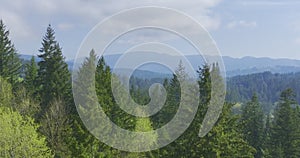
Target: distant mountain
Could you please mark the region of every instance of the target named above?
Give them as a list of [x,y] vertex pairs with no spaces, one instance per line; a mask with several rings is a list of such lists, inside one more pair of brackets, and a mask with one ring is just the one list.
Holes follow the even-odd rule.
[[[163,78],[161,79],[167,78],[171,78],[172,76],[172,74],[170,73],[162,73],[156,72],[145,70],[135,70],[134,72],[133,70],[132,76],[142,79],[157,78]],[[130,69],[117,69],[113,71],[119,75],[128,76],[129,76],[131,71]]]
[[286,59],[275,59],[263,57],[264,58],[248,57],[238,58],[234,58],[226,56],[224,56],[223,59],[225,65],[226,71],[226,75],[230,77],[231,76],[242,75],[262,72],[269,71],[273,73],[280,73],[299,72],[300,70],[300,60]]
[[[240,75],[244,75],[248,74],[259,73],[267,71],[274,73],[285,73],[300,72],[300,60],[288,59],[275,59],[263,57],[261,58],[252,57],[234,58],[226,56],[222,56],[225,67],[226,72],[226,76],[229,77]],[[204,61],[202,57],[195,55],[187,55],[186,57],[187,59],[191,64],[194,69],[198,69],[198,67],[203,65]],[[114,65],[117,61],[120,56],[119,54],[115,55],[111,55],[105,56],[105,58],[108,64],[109,65],[113,67]],[[166,55],[162,55],[161,58],[163,58],[167,60],[170,60],[180,62],[178,61],[182,58],[176,56]],[[157,72],[155,67],[149,67],[145,68],[142,68],[142,70],[152,71]],[[159,70],[160,73],[170,73],[170,71],[165,71]],[[135,58],[131,60],[138,60],[138,58]],[[130,62],[132,61],[127,61]]]
[[[300,60],[286,59],[275,59],[263,57],[262,58],[250,57],[249,56],[241,58],[234,58],[226,56],[222,56],[225,67],[227,77],[257,73],[268,71],[272,73],[285,73],[300,72]],[[155,53],[149,53],[145,56],[137,52],[126,59],[126,63],[130,64],[135,62],[133,61],[138,61],[142,59],[155,59],[159,58],[163,61],[167,61],[176,65],[178,65],[179,61],[184,59],[182,57],[171,55]],[[165,67],[164,68],[160,65],[156,64],[150,64],[150,65],[138,67],[139,73],[135,73],[142,77],[143,76],[151,77],[151,74],[155,77],[162,76],[160,77],[170,76],[172,73],[172,71]],[[185,57],[194,69],[199,69],[197,68],[205,63],[203,57],[196,55],[187,55]],[[121,56],[121,54],[115,54],[109,55],[104,56],[106,62],[110,67],[114,68],[114,67],[118,60]],[[77,69],[80,65],[80,63],[74,63],[74,60],[68,60],[67,63],[70,69],[74,68]],[[26,60],[30,60],[31,56],[29,55],[21,55],[20,57]],[[130,69],[127,67],[121,67],[117,72],[121,72]],[[84,60],[83,58],[76,61],[82,62]],[[39,61],[38,57],[35,61]],[[145,71],[144,73],[140,71]]]
[[[21,54],[18,56],[22,59],[26,61],[27,59],[27,61],[31,60],[32,56],[33,55],[27,55]],[[35,57],[35,61],[37,61],[37,62],[41,60],[36,56],[33,57]]]

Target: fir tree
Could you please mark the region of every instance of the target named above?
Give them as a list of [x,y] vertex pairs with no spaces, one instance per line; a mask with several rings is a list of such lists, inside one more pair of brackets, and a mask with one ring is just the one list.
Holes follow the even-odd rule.
[[300,157],[300,142],[299,140],[300,132],[297,125],[297,116],[295,108],[296,101],[295,100],[295,96],[294,92],[290,89],[285,89],[281,94],[279,103],[274,115],[274,120],[271,133],[272,149],[272,156],[275,157],[284,157],[289,158]]
[[65,102],[67,106],[71,106],[72,102],[71,91],[71,78],[70,73],[68,69],[68,66],[64,60],[65,59],[62,54],[62,50],[58,43],[55,39],[55,33],[51,25],[49,25],[46,32],[45,36],[43,37],[42,46],[39,52],[42,53],[37,56],[42,60],[38,63],[39,67],[38,74],[39,88],[39,92],[41,99],[42,111],[44,111],[48,104],[53,100],[60,98]]
[[0,20],[0,76],[1,76],[11,84],[12,84],[13,88],[15,88],[16,87],[18,82],[19,82],[20,75],[21,63],[19,58],[17,54],[13,44],[9,38],[9,32],[4,24],[2,20]]
[[38,74],[38,69],[37,65],[35,61],[35,57],[33,55],[30,61],[30,62],[25,65],[25,73],[24,84],[27,91],[32,97],[36,97],[37,93],[37,85],[36,87]]
[[241,120],[242,130],[245,139],[249,144],[255,148],[257,152],[256,151],[255,157],[257,158],[262,157],[262,152],[263,138],[262,140],[264,124],[263,121],[263,112],[261,107],[258,101],[257,95],[255,94],[254,94],[251,100],[247,103],[243,109]]
[[[86,58],[82,65],[79,69],[76,76],[76,80],[74,87],[76,90],[74,94],[77,98],[81,98],[77,103],[79,109],[82,117],[86,120],[90,120],[90,123],[98,121],[99,117],[94,115],[97,109],[97,104],[94,103],[97,102],[97,96],[93,95],[93,90],[95,90],[95,84],[93,81],[93,77],[95,77],[96,66],[97,58],[96,53],[92,49],[88,57]],[[71,144],[72,153],[73,157],[79,156],[86,157],[98,157],[102,152],[107,150],[100,148],[101,142],[87,130],[83,123],[80,119],[78,115],[75,116],[75,120],[73,128],[73,134],[74,139]],[[89,90],[85,93],[84,90]]]

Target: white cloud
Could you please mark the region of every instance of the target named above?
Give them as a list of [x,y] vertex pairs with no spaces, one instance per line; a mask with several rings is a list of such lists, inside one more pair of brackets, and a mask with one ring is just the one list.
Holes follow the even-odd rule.
[[15,12],[11,12],[4,10],[0,10],[1,19],[3,20],[5,25],[6,25],[8,30],[10,30],[10,36],[14,39],[25,38],[32,37],[33,33],[32,29],[29,26],[26,21],[22,17],[17,14],[13,13]]
[[227,24],[227,28],[230,29],[239,28],[237,27],[248,28],[253,28],[257,27],[257,23],[255,21],[251,21],[247,22],[249,21],[239,20],[241,21],[233,21]]
[[[99,1],[93,0],[50,0],[29,0],[27,1],[18,0],[14,1],[8,1],[0,6],[0,10],[7,10],[15,13],[21,15],[26,15],[25,20],[29,21],[39,17],[47,18],[52,17],[57,18],[57,16],[62,17],[69,17],[76,18],[81,20],[81,22],[93,21],[92,23],[98,22],[104,18],[115,13],[124,9],[128,9],[133,7],[148,6],[158,6],[174,8],[186,12],[200,21],[205,26],[209,29],[214,29],[218,28],[219,24],[219,19],[214,16],[211,12],[210,9],[220,3],[221,0],[201,0],[193,1],[195,0],[179,1],[169,0],[159,1],[147,0],[143,1],[137,0],[126,0],[115,2],[116,1],[106,0]],[[1,14],[1,19],[3,16]]]
[[[219,28],[221,21],[216,13],[214,13],[212,9],[219,4],[222,0],[188,0],[184,1],[178,0],[123,0],[118,2],[109,0],[25,0],[8,0],[0,3],[0,19],[3,19],[11,33],[14,42],[19,46],[26,44],[26,50],[21,50],[21,52],[28,52],[35,51],[38,46],[38,42],[41,38],[48,24],[51,23],[55,28],[61,31],[59,36],[62,38],[66,37],[65,30],[76,29],[73,35],[75,37],[69,43],[74,43],[78,44],[83,39],[85,34],[96,24],[108,17],[122,10],[136,7],[149,6],[155,6],[173,8],[186,13],[197,20],[200,23],[208,30],[214,30]],[[180,22],[175,17],[165,21],[163,23],[175,24]],[[182,29],[189,31],[195,30],[187,26],[181,25]],[[122,26],[126,25],[126,21],[122,21],[117,25]],[[133,20],[146,20],[140,16]],[[35,41],[27,39],[30,38],[35,37]],[[29,41],[30,41],[33,46],[28,46]],[[107,34],[114,30],[107,30]],[[67,48],[68,42],[67,41],[64,48]],[[67,51],[74,52],[74,50],[65,50]],[[148,37],[144,36],[143,38],[147,39]],[[164,38],[160,36],[156,38]]]

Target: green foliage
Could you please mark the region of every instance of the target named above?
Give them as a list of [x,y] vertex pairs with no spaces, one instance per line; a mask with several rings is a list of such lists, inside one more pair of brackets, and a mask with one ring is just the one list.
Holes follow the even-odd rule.
[[12,103],[12,107],[22,115],[25,116],[29,116],[33,118],[36,118],[38,113],[39,113],[40,109],[39,102],[35,100],[23,86],[20,86],[16,91],[14,94],[14,97]]
[[118,93],[123,94],[120,97],[121,103],[119,104],[128,104],[130,99],[127,94],[128,94],[126,89],[122,83],[120,77],[115,75],[111,73],[111,69],[108,65],[107,66],[103,57],[100,57],[96,67],[95,82],[96,92],[98,99],[98,101],[100,105],[106,114],[110,119],[113,122],[119,126],[119,127],[130,130],[134,130],[135,128],[135,117],[125,112],[125,111],[121,109],[114,99],[114,98],[111,85],[112,78],[115,78],[112,80],[116,82],[112,83],[115,85],[114,90],[120,92]]
[[59,98],[63,100],[67,105],[67,106],[71,106],[72,102],[71,91],[71,78],[69,70],[67,65],[64,60],[64,58],[62,54],[62,50],[58,43],[55,39],[55,33],[51,25],[49,25],[46,32],[45,36],[43,37],[42,46],[39,51],[41,54],[37,56],[42,60],[38,64],[39,68],[38,70],[39,92],[41,97],[41,101],[42,109],[46,109],[47,105],[52,101]]
[[113,98],[111,90],[111,71],[109,66],[107,66],[103,57],[101,57],[98,62],[96,67],[96,71],[95,80],[96,81],[95,85],[96,89],[96,93],[98,97],[98,101],[100,105],[101,105],[105,112],[110,113],[112,112],[108,110],[112,110],[111,108],[113,105]]
[[217,123],[214,127],[204,138],[204,142],[202,146],[204,154],[202,152],[202,157],[218,157],[222,158],[225,157],[229,158],[234,157],[242,157],[249,158],[254,157],[255,149],[248,144],[243,138],[243,134],[239,132],[239,127],[237,123],[237,119],[238,119],[236,116],[232,115],[231,110],[232,104],[225,104],[223,108],[223,111]]
[[11,84],[8,83],[5,79],[0,76],[0,95],[1,93],[0,98],[0,106],[6,106],[10,107],[12,102],[13,97]]
[[271,130],[271,142],[270,140],[271,146],[271,155],[274,157],[287,157],[285,158],[299,157],[300,155],[300,142],[299,138],[300,138],[299,122],[299,113],[297,113],[297,108],[295,108],[296,101],[295,100],[295,95],[292,89],[285,89],[281,94],[279,103],[274,114],[274,118],[273,123]]
[[1,76],[5,79],[11,84],[13,85],[13,88],[15,88],[19,82],[20,75],[21,63],[19,58],[14,47],[14,46],[9,38],[9,32],[4,24],[2,20],[0,20],[0,76]]
[[4,107],[0,107],[0,147],[1,145],[0,152],[0,157],[35,157],[39,158],[52,157],[51,151],[46,145],[45,138],[39,135],[37,131],[38,126],[35,124],[33,119],[29,117],[23,117],[17,112],[11,110],[11,109]]
[[25,116],[29,116],[33,118],[35,117],[39,110],[38,104],[27,94],[25,89],[21,86],[19,87],[13,95],[12,89],[10,84],[0,76],[0,93],[1,91],[0,100],[0,106],[5,106],[19,112],[21,115]]
[[251,100],[243,107],[241,121],[240,120],[241,127],[245,140],[252,146],[256,149],[256,152],[255,157],[257,158],[262,157],[262,145],[264,144],[263,139],[264,121],[263,123],[264,117],[263,119],[264,115],[262,109],[258,101],[257,95],[255,94],[254,94]]
[[[76,77],[80,82],[75,82],[74,87],[78,93],[73,93],[77,98],[81,98],[78,103],[79,107],[77,107],[81,112],[81,117],[87,120],[92,123],[99,119],[98,115],[94,115],[98,108],[97,107],[98,105],[94,103],[97,102],[97,96],[93,92],[95,89],[95,83],[93,82],[93,78],[95,74],[96,68],[97,57],[93,49],[88,58],[86,58],[82,65],[79,69],[77,73]],[[73,135],[75,140],[72,143],[72,148],[71,146],[73,156],[86,157],[97,157],[101,156],[102,152],[107,150],[109,148],[103,144],[87,130],[84,125],[81,121],[79,117],[80,116],[76,116],[73,128]],[[88,91],[83,91],[88,88]],[[94,127],[98,127],[95,124]],[[99,132],[104,132],[100,130]],[[102,148],[101,145],[102,144]]]
[[296,95],[297,93],[296,100],[298,102],[300,102],[300,73],[274,74],[270,72],[264,72],[262,73],[250,74],[241,76],[237,76],[233,77],[227,79],[227,93],[226,100],[230,102],[241,102],[245,103],[252,98],[253,93],[257,93],[257,96],[261,103],[261,105],[265,114],[270,113],[273,109],[272,105],[280,99],[281,92],[287,88],[292,88]]
[[70,157],[70,150],[68,149],[68,145],[67,140],[71,132],[71,127],[70,129],[68,114],[68,110],[62,100],[54,100],[50,103],[49,107],[43,116],[41,120],[41,125],[40,130],[46,137],[47,142],[48,146],[52,149],[55,154],[55,157]]
[[30,62],[25,65],[25,73],[24,84],[28,93],[33,97],[36,97],[37,93],[37,86],[36,86],[38,79],[38,69],[37,65],[35,61],[35,57],[33,55],[30,61]]

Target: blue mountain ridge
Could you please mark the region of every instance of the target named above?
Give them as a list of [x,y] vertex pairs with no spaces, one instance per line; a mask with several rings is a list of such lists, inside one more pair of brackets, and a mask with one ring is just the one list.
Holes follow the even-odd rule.
[[[235,58],[227,56],[222,57],[224,64],[227,77],[257,73],[268,71],[274,73],[281,73],[300,72],[300,60],[292,59],[286,59],[284,58],[276,59],[265,57],[252,57],[248,56],[240,58]],[[147,64],[149,65],[139,67],[133,72],[134,76],[142,78],[146,78],[171,77],[172,71],[166,68],[162,68],[162,66],[157,64]],[[185,57],[194,69],[197,70],[200,65],[201,67],[205,63],[202,57],[197,55],[186,55]],[[105,55],[104,57],[106,62],[109,66],[113,68],[118,60],[122,54],[115,54],[111,55]],[[162,58],[166,60],[178,61],[178,64],[181,58],[178,56],[167,55],[165,54],[150,53],[147,57],[151,58],[154,56],[158,55]],[[77,69],[82,63],[75,63],[74,64],[75,60],[67,60],[67,65],[68,63],[70,69],[74,68]],[[127,68],[120,68],[114,71],[121,73],[130,72],[131,70]],[[134,56],[126,60],[126,62],[130,63],[140,59],[137,54],[135,58]],[[23,55],[23,54],[19,57],[25,60],[30,60],[31,55]],[[84,58],[76,60],[82,62]],[[36,61],[40,61],[39,60],[36,56]]]

